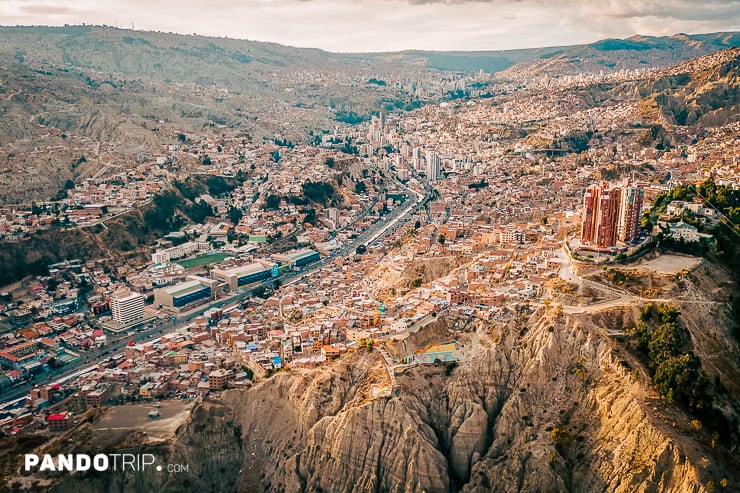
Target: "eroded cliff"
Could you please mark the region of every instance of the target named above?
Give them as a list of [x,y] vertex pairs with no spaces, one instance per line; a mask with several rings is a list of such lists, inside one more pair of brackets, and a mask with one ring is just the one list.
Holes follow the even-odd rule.
[[[623,342],[638,321],[640,304],[604,309],[584,309],[582,313],[564,313],[555,308],[538,308],[525,322],[489,323],[478,322],[474,331],[447,334],[464,344],[465,360],[456,366],[434,365],[413,367],[398,375],[399,397],[369,400],[370,374],[385,364],[376,353],[359,352],[340,361],[329,370],[284,372],[246,392],[228,392],[223,401],[234,410],[243,431],[245,468],[240,477],[239,488],[248,491],[445,491],[704,491],[707,484],[737,485],[730,454],[712,446],[709,431],[691,423],[696,418],[676,405],[664,401],[652,389],[647,369]],[[725,331],[712,310],[698,311],[685,318],[689,331]],[[728,337],[714,338],[728,351],[736,351],[736,344]],[[701,356],[703,336],[696,334],[696,351]],[[424,330],[405,343],[412,346],[414,337],[424,338]],[[427,330],[445,332],[440,324]]]

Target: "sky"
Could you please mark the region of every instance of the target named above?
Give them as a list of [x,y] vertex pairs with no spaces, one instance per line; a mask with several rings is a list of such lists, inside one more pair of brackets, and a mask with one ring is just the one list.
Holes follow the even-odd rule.
[[740,30],[740,0],[229,0],[0,0],[0,25],[25,25],[104,24],[118,27],[275,42],[293,46],[319,48],[336,52],[396,51],[410,49],[439,50],[497,50],[587,43],[610,37],[628,37],[635,34],[659,36],[680,33],[702,33]]

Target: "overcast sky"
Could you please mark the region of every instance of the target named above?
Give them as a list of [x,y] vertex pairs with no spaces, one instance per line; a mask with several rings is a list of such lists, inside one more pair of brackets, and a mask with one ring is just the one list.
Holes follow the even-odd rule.
[[139,29],[268,41],[295,46],[320,48],[332,51],[391,51],[409,49],[444,50],[493,50],[584,43],[608,37],[627,37],[634,34],[667,35],[678,33],[702,33],[740,29],[740,1],[730,0],[76,0],[0,0],[0,25],[29,25],[100,24]]

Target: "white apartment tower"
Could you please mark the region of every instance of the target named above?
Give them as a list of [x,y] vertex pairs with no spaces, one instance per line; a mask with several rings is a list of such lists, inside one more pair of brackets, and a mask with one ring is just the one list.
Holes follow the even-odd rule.
[[117,323],[124,325],[128,325],[143,320],[144,316],[144,311],[145,299],[141,294],[125,290],[114,293],[111,299],[112,318]]
[[440,160],[439,155],[432,151],[428,151],[426,154],[426,171],[427,179],[432,182],[438,180],[440,175]]
[[413,167],[416,171],[421,169],[421,149],[418,147],[414,147],[412,151],[412,161]]
[[629,186],[629,182],[625,182],[621,195],[620,211],[617,226],[617,239],[625,243],[633,242],[639,238],[639,233],[640,223],[644,193],[642,187],[633,186]]

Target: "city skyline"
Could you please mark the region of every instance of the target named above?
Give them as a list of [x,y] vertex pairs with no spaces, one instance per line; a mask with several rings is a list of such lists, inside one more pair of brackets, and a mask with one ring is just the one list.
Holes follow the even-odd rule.
[[5,25],[26,25],[103,24],[116,27],[274,42],[286,45],[317,48],[335,52],[372,52],[417,49],[444,51],[502,50],[588,43],[611,37],[628,37],[636,34],[658,36],[685,33],[731,31],[740,29],[740,2],[729,0],[710,0],[698,9],[695,2],[680,0],[661,2],[566,0],[547,2],[540,0],[410,0],[361,0],[353,2],[334,0],[250,0],[236,4],[219,0],[209,3],[207,11],[200,3],[180,2],[175,10],[168,2],[135,0],[122,4],[108,0],[99,1],[53,2],[45,0],[1,0],[0,17]]

